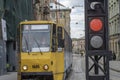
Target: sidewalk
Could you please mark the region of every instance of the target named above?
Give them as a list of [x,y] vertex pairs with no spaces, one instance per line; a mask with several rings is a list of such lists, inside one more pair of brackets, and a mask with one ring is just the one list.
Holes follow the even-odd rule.
[[0,75],[0,80],[17,80],[17,72],[8,72],[8,73],[4,75]]
[[[5,75],[1,75],[0,77],[0,80],[17,80],[17,72],[9,72]],[[120,72],[120,61],[110,61],[110,69],[117,72]],[[79,65],[78,66],[79,68]],[[77,69],[77,68],[76,67],[76,69]],[[81,71],[80,70],[80,72],[81,72]]]
[[[109,65],[111,70],[118,72],[120,72],[120,61],[109,61]],[[103,65],[102,61],[100,61],[100,65],[101,63]],[[75,55],[72,56],[79,56],[77,55],[73,54]],[[84,58],[86,57],[82,57]],[[86,59],[84,59],[84,60],[85,60]]]
[[110,61],[110,69],[115,71],[120,72],[120,61]]

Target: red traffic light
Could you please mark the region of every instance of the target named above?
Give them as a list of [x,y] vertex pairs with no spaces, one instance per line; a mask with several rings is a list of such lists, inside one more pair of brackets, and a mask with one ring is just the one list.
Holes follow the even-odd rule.
[[90,28],[94,31],[100,31],[101,30],[103,26],[103,21],[102,23],[101,19],[95,18],[91,20],[90,23]]

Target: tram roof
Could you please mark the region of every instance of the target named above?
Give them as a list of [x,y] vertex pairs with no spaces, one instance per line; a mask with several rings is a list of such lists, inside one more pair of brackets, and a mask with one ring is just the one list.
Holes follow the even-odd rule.
[[55,22],[51,21],[23,21],[19,24],[57,24]]

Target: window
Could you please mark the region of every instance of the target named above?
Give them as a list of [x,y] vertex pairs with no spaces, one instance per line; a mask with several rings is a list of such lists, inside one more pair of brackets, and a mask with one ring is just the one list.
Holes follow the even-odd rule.
[[22,51],[25,52],[46,52],[50,50],[50,32],[49,25],[24,25],[23,28],[24,26],[23,30],[24,29],[22,32]]
[[63,14],[61,13],[59,13],[59,17],[62,18],[63,18]]
[[54,20],[56,18],[56,14],[54,13],[52,13],[51,16]]

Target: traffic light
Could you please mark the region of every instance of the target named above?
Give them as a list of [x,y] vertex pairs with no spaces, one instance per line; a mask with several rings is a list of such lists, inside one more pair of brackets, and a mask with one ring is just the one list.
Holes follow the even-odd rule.
[[[86,64],[86,80],[110,80],[109,77],[109,58],[111,55],[110,56],[110,51],[108,51],[108,0],[85,0],[85,40],[86,56],[86,60],[85,58]],[[103,61],[102,64],[104,65],[102,65],[98,62],[102,60]],[[90,64],[91,60],[93,64],[92,65]],[[94,69],[94,74],[93,72]],[[102,75],[100,74],[103,73]]]
[[85,28],[86,44],[86,50],[88,51],[103,50],[107,50],[108,48],[108,8],[107,10],[108,5],[108,1],[106,0],[85,0]]

